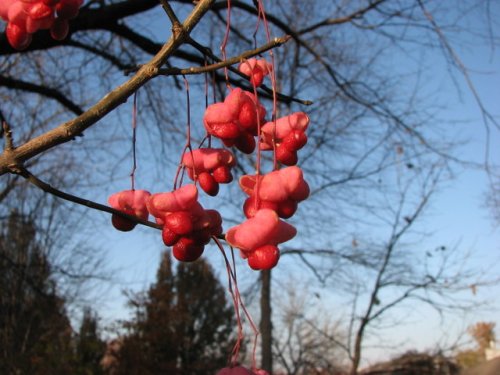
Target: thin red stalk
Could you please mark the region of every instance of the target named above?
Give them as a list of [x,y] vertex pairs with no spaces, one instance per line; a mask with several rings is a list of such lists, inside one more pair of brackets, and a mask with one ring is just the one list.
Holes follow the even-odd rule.
[[[186,128],[186,143],[181,153],[181,159],[178,167],[176,173],[174,181],[174,190],[177,189],[178,183],[182,184],[182,180],[183,174],[181,175],[181,171],[184,172],[183,161],[182,163],[184,153],[189,149],[191,156],[193,160],[193,166],[194,164],[194,160],[192,148],[191,143],[191,124],[190,105],[190,101],[189,84],[185,76],[183,76],[186,92],[187,119]],[[194,169],[194,174],[193,176],[196,182],[196,172]],[[181,177],[179,182],[179,179],[180,174]]]
[[259,5],[258,15],[255,30],[253,34],[254,44],[254,48],[257,48],[257,38],[258,30],[260,25],[261,17],[260,7]]
[[[208,108],[209,102],[209,73],[205,71],[204,76],[204,84],[205,104],[205,109]],[[208,147],[211,147],[211,137],[207,130],[205,134],[205,136],[198,147],[201,147],[205,141],[206,140],[208,139]],[[206,67],[207,66],[208,62],[205,55],[204,63]],[[214,93],[214,103],[215,101],[215,88],[213,89]]]
[[236,268],[233,248],[231,246],[231,254],[234,272],[234,281],[236,288],[237,292],[237,296],[245,315],[247,318],[252,329],[254,333],[254,337],[252,357],[252,369],[256,369],[256,358],[257,342],[259,334],[260,334],[251,316],[247,310],[239,292],[239,288],[237,286]]
[[131,180],[131,190],[135,190],[135,172],[137,168],[136,149],[136,139],[137,117],[137,92],[135,92],[134,95],[133,100],[132,123],[132,143],[133,161],[133,165],[132,170],[130,174]]
[[[209,92],[208,94],[209,89],[208,76],[208,72],[205,72],[204,75],[204,85],[205,103],[205,108],[209,107],[208,106],[208,98]],[[205,68],[208,64],[206,57],[205,55],[204,62],[204,63]]]
[[[222,55],[222,60],[225,61],[226,59],[226,48],[229,37],[230,30],[231,14],[231,0],[227,0],[227,5],[228,3],[227,10],[226,29],[224,38],[220,48]],[[226,81],[226,85],[229,89],[230,85],[229,82],[228,69],[227,67],[224,67],[224,72]]]
[[[254,202],[256,211],[259,206],[260,202],[259,193],[260,184],[261,164],[261,144],[260,140],[261,136],[261,123],[260,118],[258,114],[258,97],[257,88],[253,79],[250,79],[253,88],[254,98],[254,103],[257,121],[257,144],[256,167],[256,179],[255,192],[256,196],[255,203]],[[251,70],[251,67],[246,59],[244,63],[248,65]]]
[[[222,254],[224,259],[228,276],[228,287],[232,298],[236,316],[237,320],[238,334],[236,342],[231,353],[231,357],[230,362],[231,366],[236,365],[243,337],[243,329],[239,307],[239,291],[237,285],[235,272],[235,268],[234,264],[232,269],[223,247],[219,240],[215,236],[213,238]],[[233,282],[234,284],[234,290],[233,287]]]
[[[270,50],[269,53],[271,60],[271,64],[272,68],[270,76],[271,81],[272,85],[273,99],[273,109],[272,114],[273,124],[273,134],[272,138],[273,148],[273,169],[276,170],[277,169],[276,148],[275,136],[276,132],[277,108],[277,87],[275,67],[275,63],[274,54],[272,50]],[[266,34],[267,42],[271,41],[269,26],[266,15],[264,7],[262,0],[258,0],[259,8],[259,19],[261,14],[262,16]]]

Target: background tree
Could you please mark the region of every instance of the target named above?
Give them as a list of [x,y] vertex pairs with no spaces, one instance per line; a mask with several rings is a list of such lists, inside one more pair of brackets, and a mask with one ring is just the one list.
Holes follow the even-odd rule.
[[12,211],[6,226],[2,227],[0,235],[0,319],[0,373],[63,374],[71,373],[73,356],[72,347],[72,330],[65,308],[65,301],[58,295],[56,285],[53,280],[51,266],[37,238],[33,222]]
[[296,288],[300,281],[292,279],[286,282],[283,288],[285,293],[275,297],[274,305],[277,309],[275,324],[275,335],[273,339],[273,355],[275,366],[282,373],[289,375],[326,374],[345,374],[348,362],[347,357],[342,347],[345,341],[345,330],[340,321],[335,321],[338,317],[334,316],[331,306],[326,306],[322,303],[320,295],[316,292],[312,292],[306,288]]
[[118,358],[118,373],[129,374],[157,374],[161,373],[178,374],[214,374],[216,370],[225,366],[235,342],[233,333],[235,324],[233,307],[228,304],[225,295],[225,291],[214,274],[209,264],[202,260],[192,263],[179,263],[174,274],[172,270],[170,252],[164,252],[158,272],[156,283],[152,285],[145,296],[132,299],[130,303],[135,309],[135,319],[125,325],[129,332],[123,339]]
[[101,365],[101,361],[105,353],[106,346],[105,342],[101,339],[98,324],[98,316],[93,312],[91,308],[86,308],[84,311],[83,316],[78,334],[75,338],[76,343],[75,354],[75,367],[74,374],[83,375],[99,375],[104,373],[103,369]]
[[479,365],[486,360],[485,350],[490,347],[490,344],[495,342],[495,335],[494,331],[495,323],[491,322],[477,322],[477,323],[469,327],[468,332],[474,340],[476,345],[476,349],[471,349],[459,351],[456,355],[456,359],[461,368],[466,369]]

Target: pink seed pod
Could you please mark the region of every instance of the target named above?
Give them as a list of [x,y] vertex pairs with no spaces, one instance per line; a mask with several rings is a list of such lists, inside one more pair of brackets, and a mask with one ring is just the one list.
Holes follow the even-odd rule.
[[46,18],[51,16],[54,12],[53,8],[47,5],[42,2],[36,2],[27,7],[27,13],[29,17],[35,20]]
[[251,93],[236,87],[226,98],[223,103],[216,103],[207,107],[203,120],[205,128],[208,133],[223,140],[226,145],[230,146],[234,145],[238,142],[237,147],[246,152],[252,152],[255,147],[253,136],[257,135],[258,124],[263,124],[266,113],[265,108],[261,105],[256,97]]
[[9,21],[8,14],[9,11],[13,4],[19,0],[3,0],[1,1],[0,2],[0,18],[7,22]]
[[301,201],[305,199],[309,196],[309,187],[307,183],[304,179],[302,170],[296,166],[291,166],[280,170],[272,172],[263,176],[259,189],[259,197],[262,199],[277,202],[281,202],[290,199],[297,201]]
[[[124,190],[110,196],[108,200],[109,205],[115,209],[123,212],[127,214],[135,216],[144,220],[148,218],[149,214],[146,203],[151,194],[145,190]],[[136,223],[116,215],[112,215],[112,223],[116,229],[123,231],[131,231],[136,225]]]
[[108,202],[110,206],[118,210],[120,210],[128,214],[137,216],[144,220],[148,218],[149,213],[146,205],[146,201],[148,200],[151,195],[151,193],[145,190],[125,190],[114,194],[109,197]]
[[198,191],[194,184],[187,184],[172,192],[160,193],[151,195],[147,202],[147,207],[150,213],[157,218],[163,219],[167,213],[172,212],[190,210],[197,203]]
[[248,76],[253,85],[257,87],[261,86],[262,83],[265,76],[271,72],[272,68],[271,64],[267,63],[268,62],[264,59],[251,58],[242,62],[239,66],[239,71]]
[[12,3],[10,7],[7,10],[7,17],[8,22],[16,25],[25,30],[26,19],[28,18],[28,7],[31,5],[23,3],[18,1]]
[[197,173],[205,172],[206,171],[210,172],[221,166],[233,167],[236,163],[236,158],[230,151],[225,149],[205,148],[200,148],[184,154],[182,160],[183,165],[190,169],[195,169]]
[[[302,170],[296,166],[291,166],[280,170],[271,172],[261,177],[259,188],[259,198],[266,201],[277,202],[285,201],[291,199],[298,202],[306,199],[309,195],[310,190],[308,184],[304,179]],[[256,184],[256,175],[245,175],[240,178],[239,183],[242,190],[249,196],[253,194]]]
[[230,228],[226,234],[226,241],[231,245],[245,252],[251,252],[260,247],[267,245],[277,245],[280,243],[285,242],[293,238],[297,233],[295,227],[279,219],[278,215],[275,211],[268,209],[262,209],[256,212],[255,216],[234,227]]
[[28,33],[27,31],[16,24],[9,22],[6,28],[6,33],[7,39],[12,47],[17,50],[22,50],[27,48],[31,42],[32,38],[32,34]]
[[286,137],[290,132],[294,130],[305,131],[309,124],[309,118],[306,113],[302,112],[296,112],[286,116],[280,118],[276,120],[276,124],[273,122],[268,122],[263,125],[262,130],[263,135],[266,137],[266,142],[267,144],[268,137],[272,137],[274,130],[276,139],[282,139]]

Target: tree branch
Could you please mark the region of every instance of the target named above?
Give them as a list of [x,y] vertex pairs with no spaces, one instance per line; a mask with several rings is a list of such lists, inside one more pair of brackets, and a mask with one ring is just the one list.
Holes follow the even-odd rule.
[[70,100],[69,100],[67,95],[65,95],[56,89],[48,87],[43,85],[39,85],[17,79],[12,78],[0,75],[0,85],[8,88],[30,92],[36,93],[55,100],[75,114],[80,115],[84,112],[83,109]]
[[65,143],[72,139],[94,124],[127,100],[132,94],[156,75],[158,70],[172,53],[188,38],[189,34],[202,17],[208,10],[215,0],[201,0],[184,22],[177,35],[173,35],[160,51],[129,80],[109,93],[88,110],[78,117],[63,124],[23,144],[10,153],[1,153],[0,158],[0,176],[9,172],[9,166],[20,165],[27,160],[48,150],[60,144]]
[[94,209],[116,215],[133,222],[147,226],[156,229],[162,229],[161,225],[145,220],[133,215],[129,215],[121,211],[115,209],[109,206],[104,205],[85,199],[66,193],[55,188],[41,180],[32,174],[25,168],[18,168],[17,174],[26,179],[27,181],[45,192],[65,200]]

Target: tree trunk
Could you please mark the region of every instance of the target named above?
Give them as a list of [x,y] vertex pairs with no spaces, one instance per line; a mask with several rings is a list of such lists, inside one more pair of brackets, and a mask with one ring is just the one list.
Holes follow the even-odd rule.
[[265,270],[261,272],[261,298],[260,303],[261,311],[260,330],[262,347],[261,345],[262,358],[261,368],[272,374],[272,337],[271,306],[271,270]]
[[360,363],[361,355],[361,344],[363,339],[364,331],[365,328],[368,321],[365,317],[361,322],[360,327],[356,335],[354,350],[354,355],[353,355],[351,368],[350,375],[356,375]]

